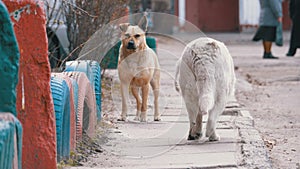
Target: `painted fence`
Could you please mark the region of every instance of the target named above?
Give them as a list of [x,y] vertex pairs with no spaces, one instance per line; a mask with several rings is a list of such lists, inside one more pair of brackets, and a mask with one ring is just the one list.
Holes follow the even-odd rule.
[[17,101],[16,99],[17,116],[23,127],[22,167],[25,169],[51,169],[56,168],[56,134],[55,125],[54,108],[50,88],[50,68],[48,60],[47,41],[45,23],[46,24],[42,1],[30,0],[3,0],[4,4],[7,6],[14,28],[19,47],[20,54],[19,65],[19,75],[17,89]]
[[[12,24],[10,20],[8,11],[6,7],[2,1],[0,1],[0,58],[0,78],[1,76],[0,85],[0,169],[21,169],[22,145],[22,128],[21,124],[15,116],[17,115],[16,108],[16,88],[18,80],[19,58],[19,52],[16,38],[14,33]],[[11,112],[9,113],[3,113],[5,112]]]
[[10,21],[8,12],[5,6],[1,0],[0,3],[0,57],[1,55],[0,64],[0,77],[4,77],[6,78],[1,78],[0,83],[0,111],[5,112],[10,112],[17,116],[15,103],[16,101],[16,94],[15,89],[17,85],[18,81],[19,57],[20,56],[17,43],[13,29],[11,21]]
[[[2,58],[0,61],[0,76],[5,77],[0,83],[0,112],[9,112],[13,113],[0,113],[0,169],[12,168],[39,169],[53,169],[57,167],[57,162],[69,158],[70,151],[75,151],[76,146],[76,142],[81,140],[84,130],[90,137],[94,136],[96,123],[101,119],[101,69],[99,64],[95,61],[79,61],[87,64],[80,64],[76,61],[78,67],[83,67],[80,71],[76,70],[68,70],[62,73],[52,73],[52,78],[48,57],[48,47],[45,24],[45,16],[42,1],[28,0],[21,0],[17,1],[9,0],[0,1],[0,53]],[[22,131],[23,133],[23,145],[22,142]]]

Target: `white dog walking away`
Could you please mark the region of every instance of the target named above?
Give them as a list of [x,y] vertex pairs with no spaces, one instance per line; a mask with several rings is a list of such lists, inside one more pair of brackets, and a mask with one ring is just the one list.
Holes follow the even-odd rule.
[[210,38],[199,38],[189,43],[186,47],[177,63],[175,79],[175,84],[176,90],[181,92],[185,102],[189,117],[190,124],[190,128],[188,140],[195,140],[202,137],[202,116],[208,113],[208,119],[206,127],[206,137],[208,137],[210,141],[217,141],[221,138],[216,134],[216,122],[219,116],[224,110],[229,97],[234,96],[236,79],[235,77],[233,61],[229,51],[223,43]]

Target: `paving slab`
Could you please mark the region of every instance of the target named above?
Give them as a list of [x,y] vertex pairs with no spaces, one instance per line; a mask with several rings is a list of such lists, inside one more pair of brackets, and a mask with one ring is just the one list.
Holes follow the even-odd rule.
[[221,152],[219,153],[210,153],[188,154],[184,154],[184,158],[182,158],[182,154],[168,154],[154,158],[146,159],[147,160],[139,159],[131,160],[130,163],[134,165],[131,166],[139,166],[143,167],[147,166],[151,166],[156,167],[163,166],[166,168],[173,168],[179,165],[187,167],[187,168],[192,167],[202,168],[211,167],[211,168],[216,167],[226,167],[230,166],[232,167],[236,167],[236,160],[235,153],[233,152]]

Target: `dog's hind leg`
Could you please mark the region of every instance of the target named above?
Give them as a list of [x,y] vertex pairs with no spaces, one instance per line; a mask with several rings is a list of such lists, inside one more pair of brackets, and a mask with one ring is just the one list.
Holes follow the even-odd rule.
[[190,80],[190,83],[185,86],[183,86],[181,87],[182,91],[182,95],[184,99],[185,105],[186,103],[186,108],[188,113],[190,125],[188,140],[194,140],[199,139],[202,135],[202,114],[200,117],[198,111],[199,111],[198,100],[198,96],[196,92],[196,86]]
[[[214,95],[215,81],[209,76],[205,76],[205,78],[199,79],[196,82],[198,97],[197,102],[198,100],[198,106],[199,104],[195,127],[193,131],[197,132],[202,129],[202,116],[209,113],[209,117],[207,127],[208,129],[206,130],[206,135],[209,134],[209,137],[217,140],[218,136],[215,133],[215,128],[216,118],[213,113],[212,114],[210,110],[214,109],[215,103]],[[209,133],[207,133],[208,130]]]
[[226,104],[225,97],[220,95],[214,106],[210,111],[208,117],[208,119],[206,127],[206,137],[209,137],[209,141],[216,141],[220,140],[220,138],[218,134],[216,132],[216,125],[218,117],[223,111],[225,107],[225,102]]
[[202,133],[202,119],[203,115],[199,112],[198,112],[195,119],[196,119],[196,121],[195,125],[191,128],[189,138],[187,139],[194,140],[191,138],[197,139],[201,138],[203,134]]
[[139,93],[139,88],[135,86],[131,86],[131,89],[132,93],[136,100],[137,107],[136,114],[136,118],[135,116],[134,120],[139,121],[140,121],[141,109],[142,108],[141,99]]
[[195,128],[197,113],[197,111],[193,108],[197,106],[194,105],[197,105],[197,102],[194,102],[190,100],[191,101],[187,101],[190,99],[185,99],[187,111],[188,113],[190,125],[189,136],[188,135],[188,140],[194,140],[198,139],[200,135],[203,135],[199,133],[199,136],[197,136],[197,132],[196,132]]
[[147,104],[148,100],[149,88],[149,84],[142,86],[142,101],[141,112],[141,116],[140,121],[142,122],[146,122],[147,118],[146,120],[147,116],[146,114],[147,112]]

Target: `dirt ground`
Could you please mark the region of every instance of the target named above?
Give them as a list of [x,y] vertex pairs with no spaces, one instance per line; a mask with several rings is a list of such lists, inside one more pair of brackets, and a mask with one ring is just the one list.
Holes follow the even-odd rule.
[[270,158],[274,168],[276,169],[291,168],[296,169],[300,168],[300,103],[300,51],[292,58],[285,57],[285,53],[288,48],[287,46],[281,47],[274,47],[274,54],[281,58],[278,60],[264,60],[261,58],[262,50],[260,44],[244,45],[227,45],[234,58],[238,80],[236,96],[240,104],[248,110],[249,110],[255,121],[255,126],[260,133],[270,153]]

